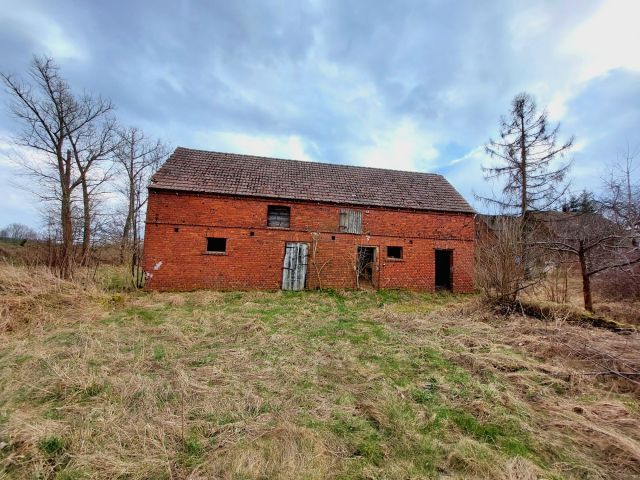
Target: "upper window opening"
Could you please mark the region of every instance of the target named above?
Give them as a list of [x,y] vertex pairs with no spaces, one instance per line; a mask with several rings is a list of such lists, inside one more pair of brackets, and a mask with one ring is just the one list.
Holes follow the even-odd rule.
[[207,240],[207,252],[215,252],[222,253],[226,252],[226,246],[227,240],[226,238],[208,237]]
[[267,226],[272,227],[289,228],[290,224],[290,207],[286,206],[272,205],[268,205],[268,213]]
[[346,209],[340,210],[339,228],[341,232],[350,233],[354,233],[358,234],[362,233],[362,211],[356,210]]
[[388,258],[401,259],[403,258],[403,247],[399,246],[387,246],[387,256]]

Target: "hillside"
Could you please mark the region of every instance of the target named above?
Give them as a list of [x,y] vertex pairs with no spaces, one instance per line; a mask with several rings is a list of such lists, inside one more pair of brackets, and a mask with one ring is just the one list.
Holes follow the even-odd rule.
[[[604,330],[542,321],[520,316],[500,317],[485,308],[476,297],[395,292],[265,292],[121,293],[117,277],[101,275],[98,282],[72,283],[56,281],[44,271],[6,266],[0,268],[0,470],[8,478],[507,478],[640,478],[640,383],[610,376],[594,375],[594,359],[604,363],[613,357],[623,369],[639,368],[638,334],[622,335]],[[596,346],[601,357],[588,354]]]

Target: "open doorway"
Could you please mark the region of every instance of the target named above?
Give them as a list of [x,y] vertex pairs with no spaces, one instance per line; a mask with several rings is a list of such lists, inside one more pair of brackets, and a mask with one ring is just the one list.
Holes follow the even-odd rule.
[[453,254],[453,250],[435,250],[435,286],[437,290],[445,290],[452,291],[452,276]]
[[374,286],[375,261],[376,251],[376,247],[358,246],[357,248],[356,279],[357,287],[366,286]]

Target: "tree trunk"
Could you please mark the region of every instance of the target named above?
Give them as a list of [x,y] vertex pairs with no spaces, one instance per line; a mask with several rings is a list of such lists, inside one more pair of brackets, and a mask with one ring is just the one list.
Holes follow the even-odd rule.
[[128,162],[126,167],[128,178],[128,206],[127,215],[123,229],[121,249],[121,262],[124,263],[126,261],[132,260],[132,230],[135,226],[134,217],[135,213],[136,199],[134,166],[135,131],[131,138]]
[[524,123],[524,115],[521,111],[520,151],[520,170],[522,191],[521,192],[521,215],[524,220],[528,208],[527,187],[528,176],[527,167],[527,158],[526,137],[526,133]]
[[581,244],[578,254],[581,271],[583,286],[583,290],[584,304],[586,311],[593,312],[592,296],[591,293],[590,277],[587,270],[586,259],[586,255]]
[[521,217],[522,221],[521,230],[521,259],[523,267],[524,276],[524,280],[529,280],[531,277],[531,270],[529,264],[529,257],[527,247],[529,238],[528,223],[528,217],[527,213],[528,209],[527,186],[528,179],[527,164],[527,158],[526,137],[524,113],[521,110],[520,115],[520,170],[522,191],[521,192]]
[[123,264],[130,259],[131,239],[131,234],[133,211],[133,206],[130,197],[128,210],[123,229],[121,245],[120,258],[121,263]]
[[[140,264],[140,256],[138,223],[138,211],[139,213],[138,205],[133,204],[133,210],[131,230],[132,230],[132,246],[131,269],[134,285],[137,289],[143,287],[142,282]],[[139,198],[139,195],[135,195],[131,198]]]
[[69,279],[71,277],[72,267],[73,243],[73,232],[71,214],[71,200],[69,192],[65,192],[62,196],[61,205],[62,246],[62,250],[60,260],[60,276],[65,279]]
[[91,243],[91,215],[90,196],[86,179],[87,178],[83,175],[81,179],[83,202],[83,230],[82,253],[81,262],[82,260],[82,265],[87,265],[89,261],[89,254]]
[[71,278],[73,265],[73,231],[71,205],[71,153],[68,149],[66,153],[66,158],[62,156],[60,152],[58,152],[61,189],[62,196],[60,213],[61,217],[62,241],[62,251],[60,261],[60,276],[65,279]]

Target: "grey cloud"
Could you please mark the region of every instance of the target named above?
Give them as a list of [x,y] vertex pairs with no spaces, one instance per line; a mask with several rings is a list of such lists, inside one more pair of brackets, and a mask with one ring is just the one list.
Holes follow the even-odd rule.
[[[599,189],[603,179],[620,159],[621,154],[629,148],[634,151],[640,149],[640,136],[638,129],[640,122],[640,73],[619,69],[592,80],[568,105],[568,114],[562,125],[564,131],[575,134],[578,143],[584,141],[585,147],[574,155],[574,170],[584,171],[585,175],[579,176],[574,183],[576,188]],[[635,171],[636,179],[640,180],[640,168]],[[635,161],[640,162],[640,157]]]
[[[555,52],[561,36],[587,18],[600,3],[596,0],[569,2],[480,2],[469,0],[454,3],[442,0],[389,2],[384,0],[300,2],[276,1],[201,2],[160,0],[152,2],[109,1],[81,3],[63,0],[56,2],[19,2],[10,8],[21,9],[23,18],[36,14],[59,26],[68,41],[86,54],[81,58],[59,58],[64,74],[75,88],[98,92],[113,99],[123,124],[135,124],[175,144],[197,147],[197,133],[218,131],[260,136],[298,136],[309,154],[318,160],[353,163],[352,152],[371,144],[376,133],[410,118],[441,150],[440,166],[481,145],[495,133],[499,116],[507,111],[511,96],[522,90],[561,88],[573,78],[577,59]],[[633,81],[629,84],[617,78],[615,89],[626,88],[625,98],[599,94],[594,83],[570,104],[566,127],[580,136],[603,136],[602,145],[618,141],[616,130],[598,131],[600,120],[588,103],[606,102],[627,107],[632,96]],[[47,46],[21,24],[3,18],[0,12],[0,37],[3,47],[0,70],[23,72],[32,54],[46,53]],[[548,18],[549,24],[533,36],[515,39],[529,28],[524,20]],[[11,130],[14,121],[0,115],[0,130]],[[454,168],[478,168],[463,162]]]

